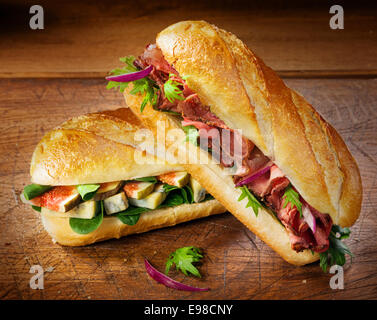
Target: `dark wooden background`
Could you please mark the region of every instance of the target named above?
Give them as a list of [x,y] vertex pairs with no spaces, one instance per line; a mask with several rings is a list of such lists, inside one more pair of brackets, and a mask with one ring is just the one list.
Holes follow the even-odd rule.
[[[28,30],[29,8],[34,2],[0,1],[0,271],[0,299],[377,299],[377,247],[376,242],[377,142],[377,22],[375,5],[364,3],[356,7],[345,4],[345,30],[329,29],[329,5],[324,2],[304,6],[300,1],[286,8],[283,1],[262,1],[239,3],[218,0],[215,5],[209,1],[183,3],[179,1],[159,2],[143,1],[139,2],[113,1],[109,4],[84,1],[77,4],[73,1],[38,1],[45,8],[45,30]],[[346,241],[356,257],[345,265],[345,290],[332,290],[329,285],[330,275],[323,273],[317,264],[297,268],[286,263],[250,232],[229,213],[143,234],[105,242],[82,248],[66,248],[53,243],[43,228],[36,213],[20,202],[19,195],[24,185],[29,183],[29,163],[35,145],[48,130],[71,117],[84,113],[124,106],[121,94],[106,90],[103,75],[118,64],[118,57],[132,54],[137,55],[147,43],[154,41],[155,34],[169,24],[184,19],[204,19],[237,34],[259,55],[285,78],[288,85],[302,93],[341,134],[359,164],[363,181],[364,195],[361,217],[353,227],[351,237]],[[161,271],[169,252],[186,245],[200,246],[205,250],[205,258],[200,270],[203,275],[201,280],[186,277],[174,271],[171,276],[188,284],[211,287],[211,291],[203,293],[188,293],[165,288],[148,277],[142,264],[145,256]],[[33,290],[29,288],[30,266],[40,264],[46,270],[43,290]]]

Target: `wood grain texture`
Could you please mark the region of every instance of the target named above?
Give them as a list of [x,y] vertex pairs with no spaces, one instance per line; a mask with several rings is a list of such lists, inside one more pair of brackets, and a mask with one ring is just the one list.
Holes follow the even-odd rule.
[[30,17],[29,8],[35,2],[20,0],[2,0],[0,4],[0,77],[6,78],[19,77],[101,77],[119,64],[118,57],[140,54],[147,44],[155,41],[155,34],[174,22],[191,19],[198,20],[204,19],[236,34],[269,65],[281,75],[293,77],[308,76],[326,77],[331,76],[377,76],[377,14],[376,3],[359,4],[358,8],[348,3],[344,5],[345,15],[345,30],[332,30],[329,26],[329,5],[327,1],[316,1],[312,4],[295,1],[290,2],[282,1],[237,1],[217,0],[187,1],[169,0],[151,1],[147,0],[129,1],[118,0],[108,1],[38,1],[45,11],[45,30],[31,30],[28,25]]
[[[4,80],[0,81],[0,134],[0,299],[377,299],[377,249],[375,237],[377,230],[376,208],[377,176],[377,112],[375,105],[377,98],[377,80],[307,80],[291,79],[287,81],[290,86],[303,94],[340,132],[360,166],[364,189],[364,197],[361,217],[352,229],[352,236],[346,241],[355,255],[354,261],[345,265],[345,290],[332,290],[329,286],[330,275],[323,273],[317,264],[297,268],[286,263],[231,215],[225,214],[143,234],[104,242],[82,248],[65,248],[53,243],[41,225],[38,214],[20,202],[19,195],[24,185],[29,183],[29,165],[32,152],[44,133],[71,117],[84,113],[107,109],[114,109],[125,104],[117,91],[106,91],[104,80],[74,79],[47,80],[43,79]],[[201,286],[209,286],[211,291],[203,293],[191,293],[171,290],[160,285],[146,275],[142,258],[147,257],[154,266],[161,270],[169,253],[179,247],[188,245],[200,246],[205,250],[205,258],[200,270],[203,275],[202,279],[187,278],[175,271],[171,272],[172,277],[185,283]],[[33,264],[40,264],[45,270],[44,290],[32,290],[29,286],[30,275],[29,270]]]

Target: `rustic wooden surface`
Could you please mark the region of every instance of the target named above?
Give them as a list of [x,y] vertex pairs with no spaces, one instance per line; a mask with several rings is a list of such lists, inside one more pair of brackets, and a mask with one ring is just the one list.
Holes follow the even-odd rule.
[[154,42],[156,33],[174,22],[191,19],[199,20],[204,19],[236,34],[272,67],[284,76],[322,76],[326,75],[339,76],[377,76],[377,3],[370,2],[362,5],[362,1],[357,1],[359,8],[349,2],[344,4],[345,26],[344,30],[332,30],[329,26],[329,1],[313,1],[313,5],[305,1],[285,1],[281,0],[263,1],[198,0],[192,1],[171,0],[155,1],[146,0],[130,1],[121,0],[103,1],[51,1],[41,0],[37,3],[43,6],[45,14],[45,30],[31,30],[28,25],[30,17],[29,8],[36,2],[21,0],[0,0],[0,77],[102,77],[118,63],[118,57],[130,54],[138,54],[149,43]]
[[[286,263],[231,215],[225,214],[143,234],[105,242],[82,248],[66,248],[53,243],[41,225],[38,214],[20,202],[19,195],[24,185],[29,182],[29,166],[31,155],[36,144],[47,131],[70,117],[84,113],[124,106],[121,95],[114,91],[105,91],[105,81],[97,79],[2,79],[0,83],[0,133],[0,299],[377,299],[377,249],[375,237],[377,230],[376,208],[377,176],[376,156],[377,126],[377,79],[287,79],[288,84],[303,94],[340,132],[360,166],[364,189],[364,198],[361,216],[352,229],[352,236],[346,241],[355,255],[354,261],[345,265],[345,290],[332,290],[329,286],[330,275],[323,273],[317,264],[297,268]],[[187,278],[176,272],[171,273],[173,277],[186,283],[210,287],[212,291],[201,293],[192,293],[177,291],[163,287],[148,277],[143,266],[143,258],[147,257],[153,265],[162,270],[168,254],[177,248],[188,245],[200,246],[205,249],[205,260],[200,269],[204,277],[200,280]],[[45,270],[44,290],[33,290],[29,288],[30,266],[40,264]]]
[[[377,189],[377,79],[360,79],[377,77],[377,32],[376,3],[368,3],[356,6],[345,5],[345,30],[329,29],[329,6],[327,1],[316,1],[314,6],[297,1],[287,6],[286,1],[208,1],[132,1],[114,0],[110,2],[76,1],[37,1],[45,8],[45,30],[32,31],[28,28],[29,10],[34,1],[0,0],[0,79],[0,184],[0,299],[377,299],[376,193]],[[46,132],[67,119],[80,114],[124,106],[121,94],[105,90],[104,74],[118,64],[118,57],[130,54],[138,55],[147,43],[154,41],[155,34],[167,25],[183,19],[204,19],[235,33],[281,75],[297,79],[287,79],[288,84],[302,93],[340,132],[359,164],[363,180],[364,196],[361,217],[352,229],[352,237],[346,241],[355,255],[353,263],[348,260],[345,269],[345,290],[332,290],[329,286],[330,275],[322,272],[317,264],[297,268],[286,263],[231,215],[225,214],[121,239],[108,241],[83,248],[65,248],[53,243],[41,225],[38,214],[20,202],[19,195],[24,185],[29,183],[29,164],[34,147]],[[211,292],[191,293],[171,290],[159,285],[147,276],[143,264],[144,256],[161,271],[169,252],[186,245],[200,246],[205,250],[205,260],[201,267],[202,279],[187,278],[176,272],[172,272],[173,277],[186,283],[211,287]],[[30,290],[30,266],[39,264],[46,270],[43,290]]]

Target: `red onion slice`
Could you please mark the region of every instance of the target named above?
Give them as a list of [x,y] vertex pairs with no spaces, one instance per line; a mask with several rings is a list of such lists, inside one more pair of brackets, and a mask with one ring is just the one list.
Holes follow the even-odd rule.
[[172,279],[164,274],[160,272],[151,265],[147,259],[144,259],[146,271],[154,280],[168,287],[179,290],[190,291],[206,291],[211,290],[208,288],[199,288],[183,284],[179,282]]
[[128,82],[138,80],[143,78],[149,75],[153,69],[153,66],[150,66],[143,70],[131,73],[119,75],[110,76],[106,77],[106,80],[120,82]]
[[316,220],[314,216],[311,212],[309,207],[307,205],[303,205],[303,211],[302,209],[303,217],[305,221],[308,225],[314,234],[316,231]]
[[266,173],[270,170],[273,165],[269,165],[261,169],[252,175],[247,177],[243,180],[242,180],[236,184],[236,187],[240,187],[241,186],[249,183]]

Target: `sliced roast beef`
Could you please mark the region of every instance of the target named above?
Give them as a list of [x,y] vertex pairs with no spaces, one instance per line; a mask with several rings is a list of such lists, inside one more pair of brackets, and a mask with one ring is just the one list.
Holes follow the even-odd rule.
[[292,248],[297,251],[301,251],[305,249],[310,249],[316,252],[322,252],[327,250],[329,246],[329,242],[328,238],[332,225],[331,217],[327,214],[323,214],[311,207],[300,197],[300,201],[309,207],[316,220],[316,231],[313,235],[313,233],[304,219],[300,214],[297,208],[289,203],[284,207],[284,192],[290,183],[281,170],[274,164],[270,171],[248,184],[248,188],[257,196],[264,199],[269,207],[275,211],[278,218],[286,228],[290,237]]
[[268,164],[271,163],[270,159],[263,154],[258,147],[254,147],[252,151],[248,156],[248,157],[244,158],[244,162],[242,163],[243,167],[245,170],[243,173],[239,172],[238,175],[241,178],[238,180],[244,179],[247,175],[252,174],[253,174],[260,169],[264,167]]
[[[148,45],[142,55],[135,61],[135,65],[143,69],[150,65],[154,67],[149,76],[160,88],[157,109],[179,112],[184,119],[182,126],[193,125],[198,129],[200,137],[208,141],[207,146],[221,155],[216,155],[224,166],[233,166],[236,159],[238,168],[236,174],[233,178],[236,183],[267,165],[270,161],[251,141],[245,138],[237,132],[228,128],[223,121],[211,112],[209,107],[202,104],[197,94],[191,90],[173,67],[164,58],[161,50],[154,45]],[[329,236],[332,225],[331,217],[327,214],[323,214],[308,205],[316,221],[316,228],[314,234],[295,206],[292,207],[290,203],[284,207],[284,192],[290,183],[283,172],[274,164],[268,172],[246,185],[253,193],[264,201],[270,208],[276,212],[278,218],[286,228],[290,238],[292,249],[299,251],[309,249],[319,252],[327,251],[329,244]],[[169,78],[169,74],[175,74],[171,79],[182,84],[181,88],[184,100],[180,101],[169,102],[164,95],[162,88]],[[299,199],[306,204],[303,198]],[[238,155],[236,149],[241,151]]]
[[284,208],[282,204],[277,211],[277,212],[278,217],[280,220],[285,226],[288,229],[293,233],[298,236],[302,236],[303,233],[308,230],[309,226],[308,225],[302,217],[300,217],[300,214],[296,207],[292,207],[290,203]]
[[[309,206],[310,209],[316,220],[316,226],[315,233],[313,233],[299,213],[296,207],[292,208],[289,203],[284,209],[282,205],[277,212],[279,218],[289,231],[291,240],[294,239],[291,247],[297,251],[301,251],[305,249],[310,249],[316,252],[323,252],[327,250],[329,246],[329,236],[332,226],[332,220],[330,215],[321,213]],[[305,203],[303,199],[300,200]]]
[[[285,176],[281,170],[275,165],[273,165],[270,170],[250,183],[248,184],[248,188],[257,196],[262,198],[270,195],[273,188],[277,185],[281,185],[283,191],[289,184],[289,180]],[[280,191],[279,189],[275,192]]]
[[141,56],[139,56],[139,60],[142,64],[144,69],[147,66],[151,65],[157,70],[169,75],[171,73],[178,75],[177,71],[167,62],[163,55],[161,50],[155,45],[157,44],[149,44],[146,48]]
[[289,230],[288,231],[292,249],[296,251],[296,252],[300,252],[306,249],[309,249],[314,246],[313,245],[312,236],[308,232],[303,234],[302,236],[298,236],[293,233]]
[[213,156],[222,163],[223,166],[228,167],[233,166],[235,162],[241,164],[244,158],[248,157],[255,145],[251,141],[246,139],[236,131],[226,128],[220,128],[206,124],[206,123],[188,118],[184,118],[181,125],[186,126],[193,125],[199,130],[200,144],[202,148],[206,148],[212,149]]
[[179,113],[181,113],[181,111],[179,108],[177,103],[175,102],[170,102],[164,95],[160,89],[157,94],[158,94],[158,97],[157,108],[161,110],[167,111],[171,111]]
[[310,209],[316,220],[316,226],[317,226],[315,234],[314,232],[314,237],[316,241],[316,247],[313,249],[317,252],[323,252],[327,250],[329,246],[329,237],[332,227],[333,223],[331,218],[329,214],[323,214],[319,212],[315,209],[308,205]]
[[203,122],[210,126],[213,126],[221,128],[227,128],[224,122],[217,117],[211,112],[209,107],[202,104],[197,94],[192,94],[187,96],[185,100],[178,102],[182,111],[182,115],[183,117],[192,121],[198,121]]

